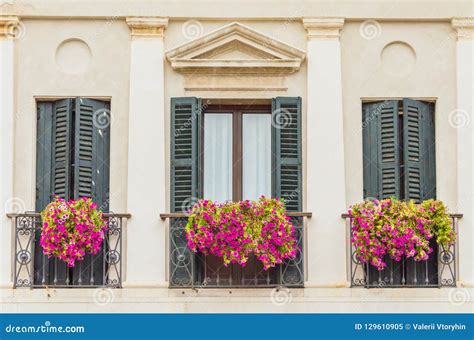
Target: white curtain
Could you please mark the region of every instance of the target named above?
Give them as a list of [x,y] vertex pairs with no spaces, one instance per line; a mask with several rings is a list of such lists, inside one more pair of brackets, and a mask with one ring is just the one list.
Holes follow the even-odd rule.
[[204,198],[220,202],[226,201],[232,199],[232,114],[204,114]]
[[256,200],[263,194],[267,197],[271,197],[271,114],[243,114],[243,199]]

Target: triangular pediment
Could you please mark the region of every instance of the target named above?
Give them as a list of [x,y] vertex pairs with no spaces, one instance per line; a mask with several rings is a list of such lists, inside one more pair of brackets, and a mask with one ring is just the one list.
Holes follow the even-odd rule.
[[172,68],[180,72],[194,72],[245,73],[274,73],[285,74],[294,72],[298,70],[305,57],[305,52],[252,29],[239,23],[232,23],[197,39],[177,47],[167,52],[166,57],[170,61]]

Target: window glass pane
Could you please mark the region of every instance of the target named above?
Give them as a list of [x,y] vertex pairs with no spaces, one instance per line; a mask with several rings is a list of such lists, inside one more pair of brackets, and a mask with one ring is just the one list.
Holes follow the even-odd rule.
[[204,114],[204,198],[221,202],[232,199],[232,114]]
[[257,200],[262,194],[267,197],[271,197],[271,114],[244,114],[242,124],[243,144],[243,199]]

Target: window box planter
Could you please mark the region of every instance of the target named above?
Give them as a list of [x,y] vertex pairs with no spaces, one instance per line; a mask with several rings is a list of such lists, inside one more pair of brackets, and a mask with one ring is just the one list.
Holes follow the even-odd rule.
[[393,199],[380,200],[368,201],[353,206],[348,214],[343,215],[349,222],[349,229],[351,253],[351,286],[380,287],[422,287],[456,286],[455,246],[457,221],[462,215],[448,213],[442,201],[428,200],[418,204],[411,202],[404,202]]

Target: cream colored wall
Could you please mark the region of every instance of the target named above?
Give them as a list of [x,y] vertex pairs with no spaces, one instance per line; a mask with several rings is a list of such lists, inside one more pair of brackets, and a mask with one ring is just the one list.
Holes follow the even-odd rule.
[[219,18],[240,19],[250,18],[272,20],[276,18],[324,16],[332,17],[397,19],[401,18],[410,19],[424,18],[437,20],[452,17],[470,16],[473,12],[472,1],[468,0],[404,0],[400,1],[388,0],[333,0],[329,1],[313,0],[268,0],[264,1],[242,0],[101,0],[93,1],[93,9],[90,0],[8,0],[14,2],[15,13],[24,16],[52,16],[99,17],[103,18],[109,16],[162,16],[178,18]]
[[[351,204],[362,199],[363,195],[362,119],[361,103],[364,99],[391,98],[426,98],[436,101],[435,116],[436,136],[436,156],[437,198],[444,200],[453,212],[457,212],[456,191],[456,136],[457,130],[449,122],[449,113],[456,109],[456,70],[455,66],[456,36],[449,22],[400,23],[379,21],[363,34],[363,27],[372,23],[354,22],[346,22],[341,36],[344,121],[344,137],[346,161],[346,203]],[[410,59],[403,48],[395,48],[381,58],[382,51],[386,45],[394,41],[408,43],[414,51],[416,60],[411,71],[407,70],[406,75],[400,76],[390,74],[387,70],[391,60],[402,61],[398,66],[394,65],[395,72],[401,72],[404,65],[403,60]]]
[[[111,171],[110,175],[111,211],[126,212],[127,169],[128,107],[130,34],[128,27],[123,20],[23,20],[24,36],[16,41],[15,90],[16,101],[15,144],[15,168],[14,189],[15,195],[23,201],[26,210],[35,210],[35,193],[36,107],[35,98],[68,97],[82,96],[87,97],[103,97],[111,99]],[[81,39],[88,45],[91,54],[90,63],[84,71],[78,74],[67,74],[58,65],[57,50],[59,45],[68,39]],[[75,65],[70,65],[68,71],[74,71]],[[82,51],[72,50],[72,54]],[[65,56],[70,52],[65,51]]]
[[[35,97],[77,96],[112,97],[111,178],[112,211],[127,212],[127,192],[127,167],[128,113],[130,46],[130,32],[124,20],[113,18],[79,20],[21,19],[28,34],[16,41],[15,90],[16,111],[15,120],[15,167],[14,194],[24,201],[26,210],[33,210],[35,198],[35,176],[36,122]],[[381,33],[378,37],[369,40],[360,35],[360,22],[350,21],[345,22],[341,37],[344,128],[346,179],[346,200],[348,205],[362,199],[362,165],[361,98],[414,97],[437,99],[436,117],[438,197],[456,210],[456,130],[450,127],[447,116],[455,107],[455,37],[448,21],[440,22],[403,23],[379,21]],[[356,312],[406,311],[417,312],[456,312],[472,310],[472,290],[429,289],[419,290],[382,289],[372,290],[341,288],[309,288],[293,290],[284,297],[291,302],[278,306],[270,289],[254,290],[170,290],[165,287],[139,287],[116,290],[67,290],[48,290],[0,289],[0,311],[18,312],[47,311],[113,312],[138,311],[159,312],[245,311]],[[287,19],[283,17],[337,13],[336,6],[324,7],[327,11],[318,12],[319,5],[308,5],[309,10],[294,14],[280,4],[269,9],[269,13],[281,13],[282,19],[248,20],[231,19],[227,20],[199,20],[197,26],[204,34],[231,22],[236,21],[306,51],[306,33],[300,20]],[[88,44],[92,55],[90,67],[81,75],[65,75],[58,68],[55,61],[56,50],[61,41],[77,37]],[[403,79],[385,74],[380,64],[380,54],[383,47],[391,41],[407,41],[416,53],[415,69]],[[183,90],[183,76],[173,71],[165,61],[165,116],[166,146],[169,146],[169,105],[171,97],[193,95]],[[20,11],[33,16],[46,13],[88,15],[82,8],[52,7],[43,1],[36,7],[26,5],[30,2],[18,1]],[[166,51],[192,39],[182,32],[187,21],[171,18],[163,40]],[[287,96],[301,96],[303,100],[303,122],[306,122],[306,61],[300,71],[290,76]],[[156,261],[167,261],[167,250],[162,248],[160,258],[147,259],[145,253],[141,270],[145,271]],[[419,15],[440,16],[457,13],[458,9],[445,12],[439,9],[426,13],[416,5]],[[104,16],[116,11],[102,1],[97,5]],[[140,12],[134,6],[131,13],[143,15],[166,14],[157,10]],[[205,8],[207,15],[219,16],[220,5]],[[374,17],[388,16],[387,11],[375,8],[370,10]],[[453,304],[453,295],[459,293],[469,303]],[[346,251],[343,246],[339,249],[330,248],[329,243],[320,252]],[[127,244],[128,251],[142,251],[139,244]],[[258,8],[248,16],[269,15]],[[305,163],[304,178],[311,172],[311,164]],[[346,5],[344,10],[360,13],[360,9]],[[310,266],[328,266],[324,264],[309,261]],[[407,14],[406,10],[398,9],[392,13]],[[204,13],[204,7],[196,6],[195,11]],[[236,8],[236,14],[243,16],[242,9]],[[0,249],[10,249],[9,245],[3,244]],[[101,301],[101,294],[105,294],[106,302]],[[348,277],[341,277],[340,281],[347,281]],[[305,191],[318,189],[305,187]],[[174,11],[174,4],[167,11]],[[166,147],[167,159],[170,147]],[[115,8],[124,8],[121,3]],[[306,145],[303,153],[306,160]]]

